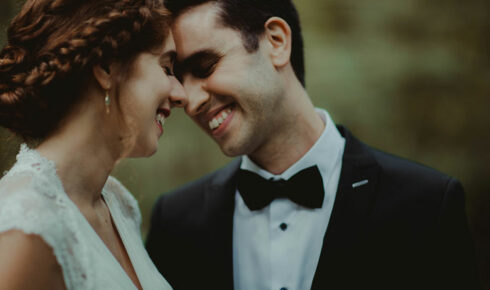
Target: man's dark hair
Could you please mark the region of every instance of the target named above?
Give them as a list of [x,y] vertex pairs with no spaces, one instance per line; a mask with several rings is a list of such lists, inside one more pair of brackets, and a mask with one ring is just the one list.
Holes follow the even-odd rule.
[[290,26],[292,33],[292,46],[291,61],[295,74],[304,87],[305,86],[304,65],[303,42],[298,12],[291,0],[165,0],[166,7],[172,12],[175,17],[193,7],[210,2],[216,2],[221,9],[220,17],[224,25],[237,30],[241,33],[245,48],[250,52],[255,52],[258,48],[259,38],[265,31],[264,23],[270,18],[275,16],[284,19]]

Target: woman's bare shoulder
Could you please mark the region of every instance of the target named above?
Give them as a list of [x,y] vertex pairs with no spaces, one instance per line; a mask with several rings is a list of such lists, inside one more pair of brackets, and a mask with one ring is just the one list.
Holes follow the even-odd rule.
[[28,234],[16,229],[0,233],[0,258],[0,280],[6,289],[65,289],[61,268],[57,261],[52,249],[40,236],[33,234]]

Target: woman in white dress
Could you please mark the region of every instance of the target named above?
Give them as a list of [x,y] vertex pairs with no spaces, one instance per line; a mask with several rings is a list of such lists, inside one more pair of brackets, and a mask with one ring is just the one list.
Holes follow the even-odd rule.
[[9,26],[7,44],[0,53],[0,125],[27,140],[39,140],[39,144],[34,150],[22,145],[15,164],[0,181],[0,289],[172,289],[154,266],[144,248],[140,235],[141,214],[135,199],[118,181],[109,175],[118,161],[126,157],[145,157],[156,153],[158,140],[163,132],[163,124],[173,106],[179,105],[185,92],[172,73],[175,48],[170,29],[170,16],[160,0],[28,0]]

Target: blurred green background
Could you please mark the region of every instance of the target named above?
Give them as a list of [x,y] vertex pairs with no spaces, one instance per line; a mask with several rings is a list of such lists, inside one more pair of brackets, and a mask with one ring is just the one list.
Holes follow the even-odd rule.
[[[467,191],[467,208],[470,227],[475,240],[481,279],[485,289],[490,289],[490,128],[490,1],[484,0],[417,0],[403,1],[381,0],[296,0],[304,29],[308,91],[316,106],[327,108],[334,120],[349,127],[357,136],[370,145],[425,164],[447,173],[461,180]],[[149,159],[124,160],[113,173],[134,193],[140,204],[144,219],[142,233],[144,237],[148,229],[152,206],[158,196],[225,164],[230,160],[222,155],[217,146],[186,117],[182,110],[176,109],[167,123],[158,153]],[[0,171],[7,170],[14,162],[20,141],[5,130],[0,129]],[[6,30],[9,20],[19,9],[23,1],[0,0],[0,45],[5,45]]]

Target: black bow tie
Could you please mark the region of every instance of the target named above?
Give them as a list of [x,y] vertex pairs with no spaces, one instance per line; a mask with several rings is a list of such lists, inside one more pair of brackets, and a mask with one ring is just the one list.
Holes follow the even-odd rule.
[[271,180],[267,180],[256,174],[247,170],[240,170],[239,173],[237,183],[238,190],[247,206],[251,210],[256,210],[264,208],[277,198],[287,198],[300,205],[310,208],[321,208],[323,203],[324,195],[324,190],[322,178],[317,166],[312,166],[299,172],[286,181],[282,179],[275,181]]

